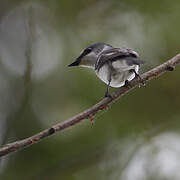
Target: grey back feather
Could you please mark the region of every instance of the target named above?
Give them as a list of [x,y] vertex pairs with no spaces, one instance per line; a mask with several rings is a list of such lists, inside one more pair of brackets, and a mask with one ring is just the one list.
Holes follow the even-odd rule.
[[139,59],[139,55],[134,51],[130,49],[128,49],[122,48],[124,49],[118,48],[113,48],[108,50],[107,50],[102,53],[101,53],[96,62],[95,66],[95,70],[96,70],[100,71],[99,70],[105,63],[110,62],[122,60],[126,60],[128,65],[139,65],[144,63],[145,62]]

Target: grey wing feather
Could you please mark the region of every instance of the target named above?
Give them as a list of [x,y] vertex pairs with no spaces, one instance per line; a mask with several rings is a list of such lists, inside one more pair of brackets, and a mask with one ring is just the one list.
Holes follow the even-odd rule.
[[111,62],[124,59],[125,60],[127,60],[127,64],[129,65],[133,65],[134,64],[139,65],[144,63],[143,61],[139,59],[139,55],[130,49],[124,49],[116,48],[112,48],[114,49],[107,50],[105,51],[99,56],[97,61],[96,62],[95,66],[95,70],[99,70],[106,62],[111,61]]
[[98,72],[100,68],[107,62],[108,58],[103,54],[101,54],[98,58],[95,65],[95,70],[98,70]]
[[100,54],[96,62],[95,66],[95,70],[99,70],[106,62],[113,59],[119,55],[122,56],[125,52],[120,51],[120,49],[118,48],[115,48],[107,50]]

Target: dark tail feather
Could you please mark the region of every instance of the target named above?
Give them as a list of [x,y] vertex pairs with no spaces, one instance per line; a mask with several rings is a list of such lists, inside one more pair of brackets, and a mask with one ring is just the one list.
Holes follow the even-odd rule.
[[137,59],[136,62],[138,65],[143,64],[146,62],[140,59]]
[[129,57],[127,58],[126,59],[128,64],[131,65],[135,64],[136,65],[144,64],[145,62],[142,60],[138,58],[133,57]]

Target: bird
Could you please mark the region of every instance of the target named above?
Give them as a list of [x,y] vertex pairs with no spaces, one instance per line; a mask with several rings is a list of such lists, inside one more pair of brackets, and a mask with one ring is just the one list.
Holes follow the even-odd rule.
[[80,66],[90,68],[94,70],[96,74],[107,86],[105,94],[105,97],[112,97],[109,93],[109,87],[119,88],[127,84],[128,86],[129,81],[130,81],[136,77],[141,78],[138,72],[141,64],[144,64],[144,60],[143,62],[139,57],[139,54],[135,51],[129,48],[116,48],[106,43],[97,43],[90,45],[82,51],[75,61],[67,66],[71,67],[76,66]]

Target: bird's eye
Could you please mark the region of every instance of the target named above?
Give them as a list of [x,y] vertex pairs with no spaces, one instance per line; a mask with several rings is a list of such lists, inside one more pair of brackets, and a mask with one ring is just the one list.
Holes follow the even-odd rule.
[[84,52],[87,54],[88,54],[93,50],[91,48],[87,48],[87,50],[86,48]]

